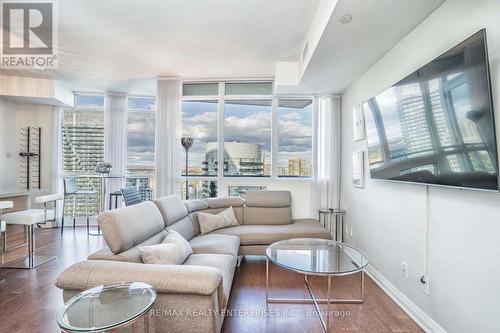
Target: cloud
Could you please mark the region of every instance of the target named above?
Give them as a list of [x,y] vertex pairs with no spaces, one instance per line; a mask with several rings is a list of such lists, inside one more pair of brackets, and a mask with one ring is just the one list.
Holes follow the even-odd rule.
[[226,117],[224,123],[225,127],[224,128],[225,140],[231,142],[235,141],[260,143],[266,146],[270,146],[271,134],[271,114],[268,112],[254,112],[242,117],[232,116]]
[[212,141],[216,141],[217,137],[217,112],[205,112],[197,114],[193,116],[189,116],[189,113],[183,112],[183,136],[191,137],[197,139],[202,140],[206,142]]

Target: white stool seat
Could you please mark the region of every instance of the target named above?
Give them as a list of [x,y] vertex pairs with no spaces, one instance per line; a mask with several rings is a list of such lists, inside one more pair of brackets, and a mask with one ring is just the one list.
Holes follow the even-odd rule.
[[4,209],[13,208],[13,201],[0,201],[0,210]]
[[52,195],[39,196],[35,198],[35,202],[38,203],[45,203],[53,201],[61,200],[65,197],[61,194],[50,194]]
[[[26,225],[31,225],[45,222],[45,213],[43,209],[28,209],[26,210],[4,214],[3,213],[2,217],[7,224]],[[47,220],[54,220],[54,210],[47,210]]]

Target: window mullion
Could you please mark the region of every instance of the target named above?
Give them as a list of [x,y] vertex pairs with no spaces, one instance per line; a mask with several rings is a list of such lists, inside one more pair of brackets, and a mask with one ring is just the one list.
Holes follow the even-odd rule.
[[278,139],[279,141],[278,132],[278,107],[277,98],[273,98],[272,105],[272,112],[271,133],[272,137],[271,148],[271,176],[272,180],[277,179],[278,173]]
[[218,108],[218,127],[217,131],[218,143],[218,165],[217,178],[219,186],[219,191],[221,190],[221,186],[224,176],[224,108],[225,82],[219,82]]

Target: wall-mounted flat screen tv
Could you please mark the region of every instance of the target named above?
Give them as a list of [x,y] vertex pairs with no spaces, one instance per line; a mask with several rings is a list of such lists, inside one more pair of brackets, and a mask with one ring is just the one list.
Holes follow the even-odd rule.
[[372,178],[418,183],[499,191],[497,150],[485,30],[482,30],[381,93],[364,104],[370,172]]

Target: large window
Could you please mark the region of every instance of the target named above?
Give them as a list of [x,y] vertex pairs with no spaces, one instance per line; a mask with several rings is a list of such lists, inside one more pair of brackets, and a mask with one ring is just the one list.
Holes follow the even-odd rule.
[[224,175],[229,176],[245,176],[250,177],[267,176],[271,176],[271,130],[272,108],[272,100],[230,100],[225,102],[224,119]]
[[104,160],[104,96],[75,95],[76,104],[74,109],[64,109],[62,135],[63,133],[63,168],[66,173],[93,173],[95,170],[96,163]]
[[[216,195],[218,190],[222,194],[243,195],[247,189],[264,188],[274,179],[284,179],[288,177],[312,177],[312,117],[313,110],[311,98],[290,96],[282,97],[273,95],[273,87],[271,82],[204,82],[202,83],[184,83],[183,88],[182,121],[182,136],[194,138],[194,145],[189,151],[187,173],[190,198],[210,197]],[[185,154],[183,150],[183,158],[181,162],[182,175],[186,178]],[[184,180],[181,185],[184,193],[186,184]],[[245,180],[237,177],[250,178]]]
[[242,185],[230,185],[232,186],[228,186],[228,196],[238,196],[244,198],[247,191],[260,191],[267,190],[267,186],[257,186],[249,185],[251,186],[246,185],[240,186]]
[[312,99],[280,99],[278,102],[278,162],[277,171],[279,177],[311,177],[312,143]]
[[151,98],[129,97],[128,102],[127,127],[127,186],[136,186],[144,200],[148,200],[153,199],[155,179],[155,105],[155,99]]
[[[218,162],[217,122],[218,106],[217,100],[212,100],[198,101],[184,101],[182,105],[182,136],[186,137],[190,137],[194,139],[193,146],[189,149],[188,156],[189,157],[187,174],[191,176],[217,176]],[[182,174],[186,175],[185,156],[185,151],[183,148],[181,166]]]
[[128,105],[127,130],[127,169],[128,173],[136,175],[145,175],[150,176],[154,174],[155,162],[155,100],[143,98],[128,98]]
[[[75,95],[75,107],[71,109],[64,109],[63,114],[62,134],[63,170],[65,175],[72,175],[77,176],[77,185],[80,190],[96,190],[98,187],[98,179],[94,177],[89,177],[88,174],[94,174],[96,163],[104,160],[104,103],[105,97],[102,95]],[[97,214],[97,201],[92,201],[79,197],[78,200],[69,200],[67,204],[66,211],[75,211],[76,216],[83,216],[87,213],[92,214]]]

